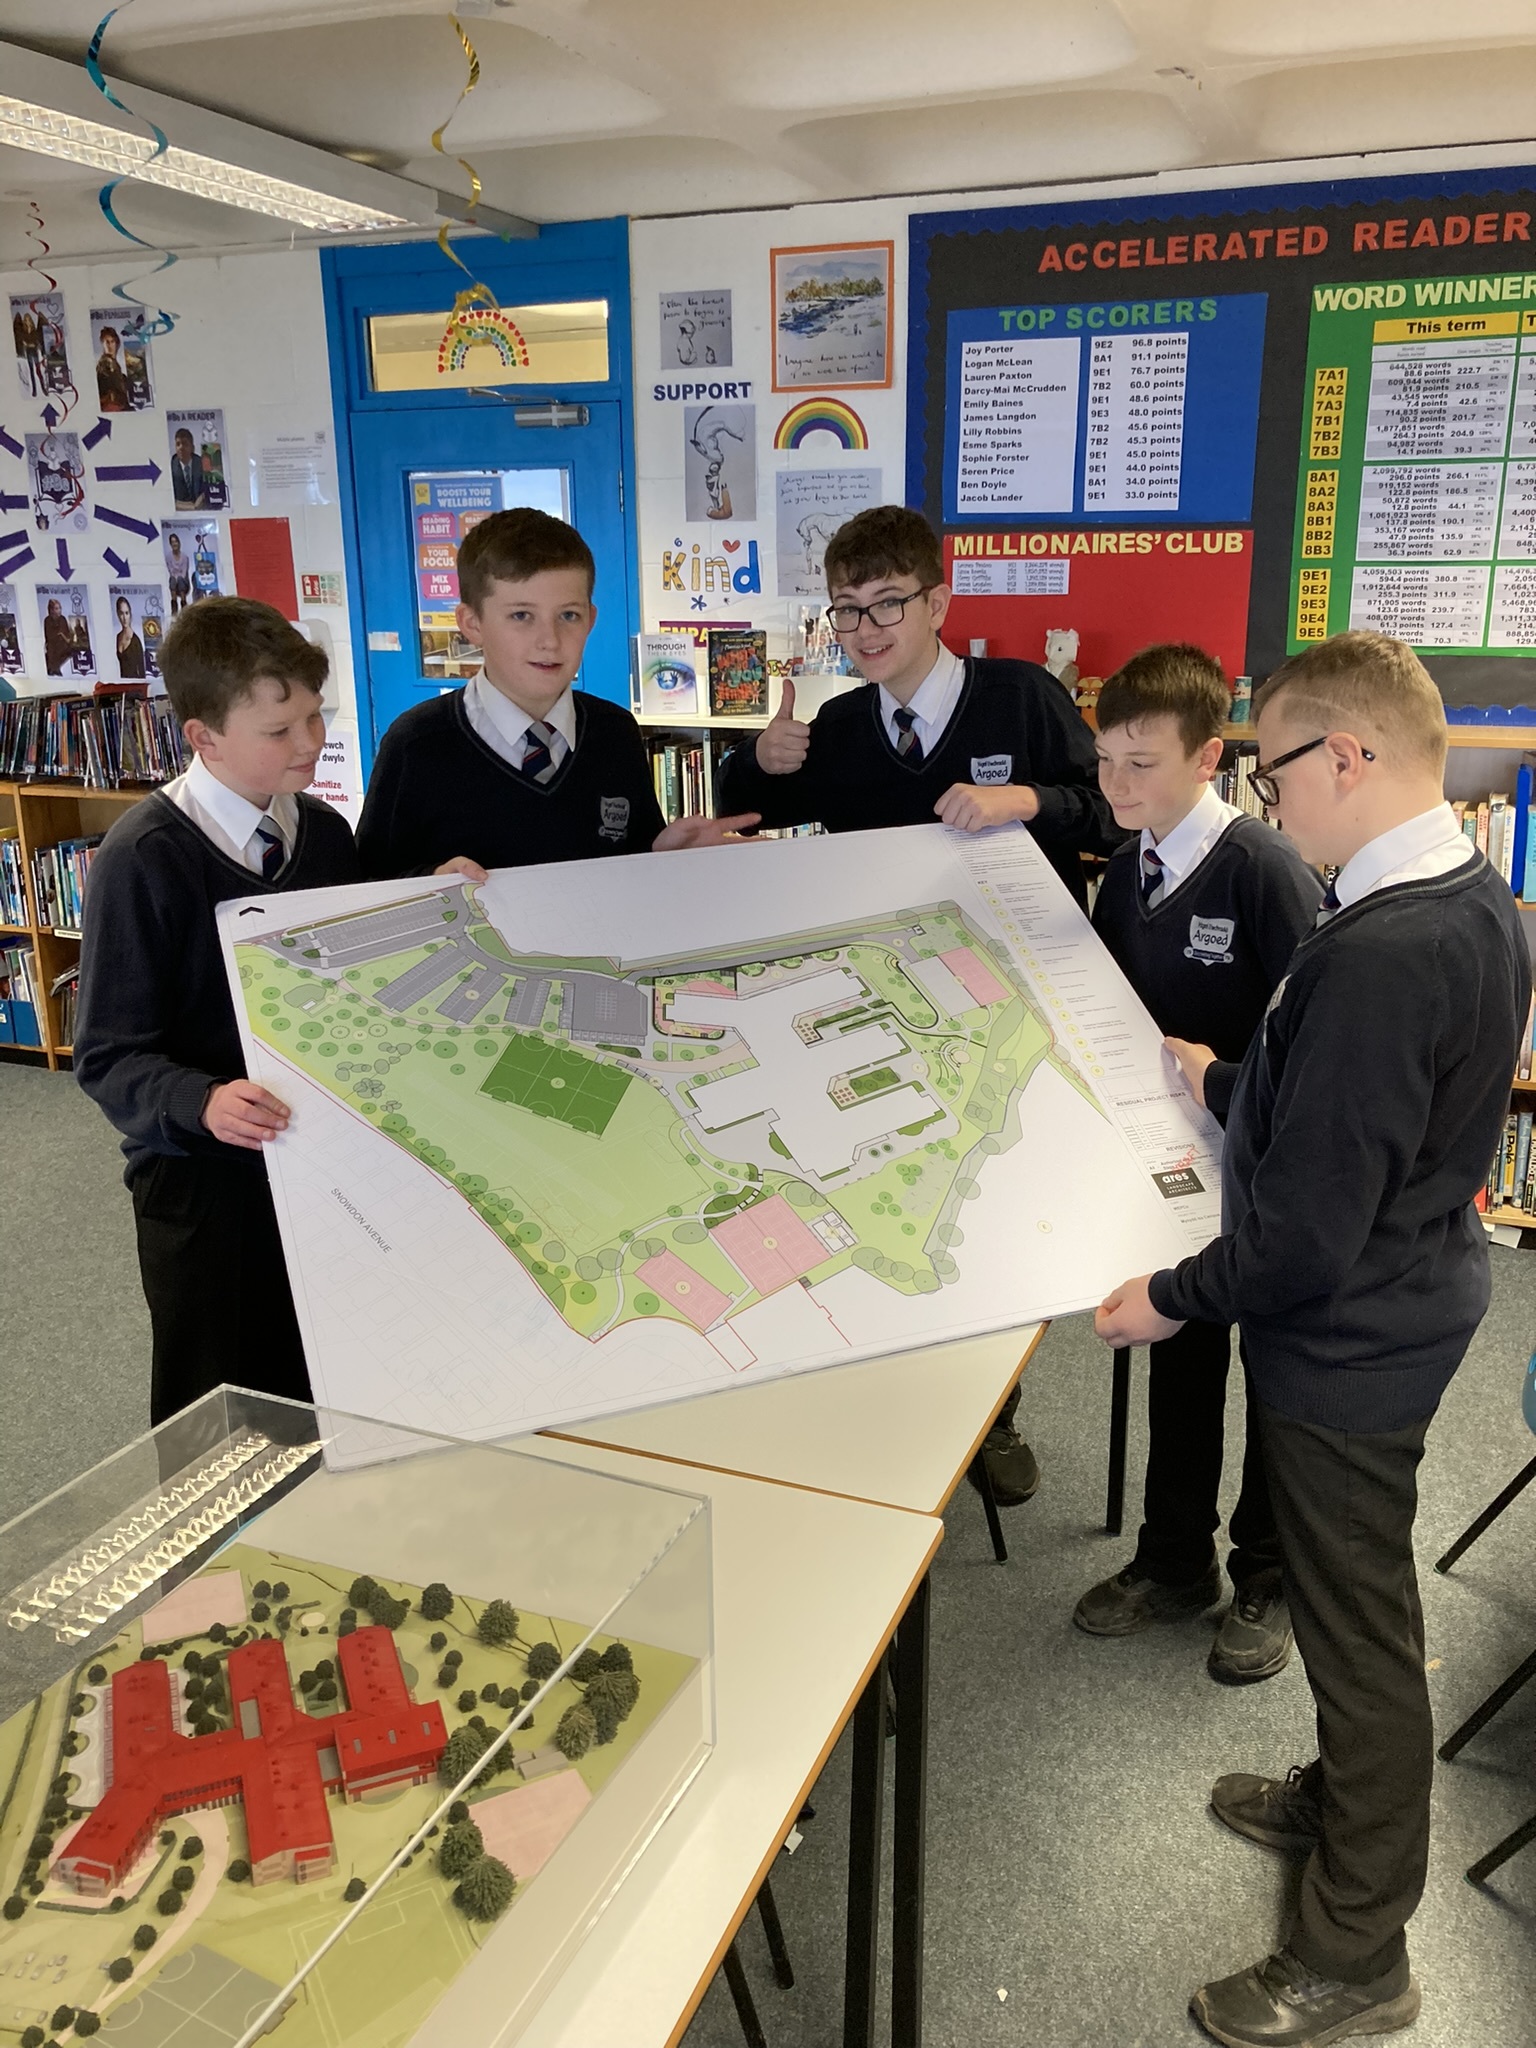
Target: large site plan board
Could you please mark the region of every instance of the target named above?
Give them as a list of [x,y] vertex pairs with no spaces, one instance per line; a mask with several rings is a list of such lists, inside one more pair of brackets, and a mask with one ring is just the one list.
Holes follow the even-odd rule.
[[[1217,1226],[1217,1129],[1185,1092],[1150,1020],[1022,826],[970,837],[937,826],[496,872],[482,887],[449,877],[251,899],[222,906],[221,926],[251,1073],[293,1107],[289,1132],[265,1150],[318,1400],[382,1418],[491,1437],[1090,1307],[1116,1282],[1198,1250]],[[1221,934],[1200,930],[1190,943],[1221,952]]]

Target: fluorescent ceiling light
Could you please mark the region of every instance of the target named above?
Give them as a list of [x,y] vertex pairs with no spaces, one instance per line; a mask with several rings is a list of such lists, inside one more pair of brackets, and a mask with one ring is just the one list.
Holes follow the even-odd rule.
[[410,226],[407,216],[389,213],[174,146],[156,158],[151,138],[48,107],[0,95],[0,142],[5,144],[288,221],[320,232],[352,232]]

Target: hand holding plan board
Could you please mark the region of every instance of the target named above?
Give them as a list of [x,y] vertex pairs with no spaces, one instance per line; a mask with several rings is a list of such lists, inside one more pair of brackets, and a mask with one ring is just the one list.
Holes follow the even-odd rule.
[[265,1152],[317,1400],[393,1421],[485,1439],[1085,1309],[1127,1275],[1172,1263],[1205,1244],[1219,1224],[1219,1130],[1190,1097],[1153,1023],[1022,826],[967,836],[939,825],[501,871],[479,887],[449,876],[242,900],[223,905],[219,919],[250,1075],[292,1106],[290,1127]]

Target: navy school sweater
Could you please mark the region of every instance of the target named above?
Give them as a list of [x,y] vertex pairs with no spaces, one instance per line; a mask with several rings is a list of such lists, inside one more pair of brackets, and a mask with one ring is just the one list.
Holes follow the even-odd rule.
[[351,830],[342,817],[319,799],[300,794],[297,836],[292,854],[271,883],[223,852],[170,800],[157,792],[115,823],[93,860],[85,899],[74,1067],[77,1080],[122,1135],[128,1178],[153,1155],[213,1155],[265,1172],[260,1154],[217,1142],[200,1123],[202,1107],[211,1086],[246,1074],[244,1059],[217,931],[215,910],[227,899],[347,884],[361,879]]
[[1367,895],[1303,939],[1241,1066],[1228,1115],[1223,1175],[1223,1233],[1199,1254],[1151,1278],[1152,1304],[1169,1318],[1241,1323],[1251,1373],[1264,1402],[1294,1420],[1355,1432],[1389,1432],[1433,1412],[1488,1305],[1487,1241],[1474,1204],[1502,1131],[1531,985],[1530,959],[1509,885],[1479,856],[1443,876],[1398,884]]
[[1031,662],[968,658],[959,700],[932,752],[916,765],[898,755],[886,732],[877,685],[867,684],[829,700],[810,722],[810,743],[805,762],[794,774],[769,776],[757,765],[754,736],[729,754],[720,777],[719,807],[724,813],[759,812],[768,828],[818,821],[831,833],[934,822],[934,806],[954,784],[1029,784],[1039,792],[1040,812],[1028,828],[1080,904],[1087,904],[1080,852],[1108,853],[1123,839],[1099,787],[1093,737],[1066,691],[1047,670]]
[[1225,1114],[1237,1063],[1243,1056],[1300,939],[1313,930],[1323,891],[1318,877],[1281,833],[1246,814],[1233,820],[1194,871],[1151,910],[1142,899],[1139,834],[1116,850],[1100,883],[1091,921],[1159,1028],[1166,1034],[1211,1047],[1222,1064],[1207,1073],[1207,1104],[1218,1117]]
[[549,782],[539,785],[504,760],[475,733],[464,710],[462,691],[456,689],[417,705],[397,719],[382,736],[358,828],[357,847],[365,874],[380,879],[431,873],[448,859],[463,855],[491,869],[648,851],[664,826],[642,733],[628,710],[582,691],[573,692],[577,740]]

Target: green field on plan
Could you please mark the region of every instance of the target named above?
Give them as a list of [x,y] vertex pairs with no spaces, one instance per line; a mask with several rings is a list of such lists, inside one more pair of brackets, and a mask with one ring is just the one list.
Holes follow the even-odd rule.
[[1018,1099],[1043,1063],[1095,1102],[1008,961],[952,903],[925,904],[870,925],[800,932],[748,953],[636,962],[516,955],[485,917],[473,887],[455,881],[428,895],[272,934],[236,948],[250,1025],[261,1039],[455,1190],[481,1216],[577,1333],[594,1339],[635,1318],[671,1318],[707,1333],[791,1282],[820,1283],[851,1264],[902,1294],[934,1293],[960,1276],[964,1211],[991,1159],[1019,1141]]

